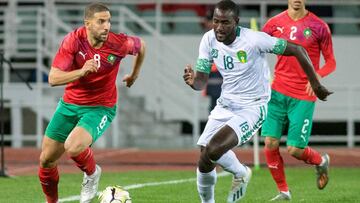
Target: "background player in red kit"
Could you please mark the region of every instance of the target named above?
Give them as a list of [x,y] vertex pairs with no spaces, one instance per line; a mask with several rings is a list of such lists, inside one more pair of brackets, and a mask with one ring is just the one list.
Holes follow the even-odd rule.
[[85,8],[84,22],[85,26],[77,29],[67,35],[64,39],[54,59],[49,76],[50,86],[67,85],[63,96],[46,130],[42,145],[42,151],[40,156],[39,179],[48,203],[54,203],[58,201],[58,188],[59,176],[57,168],[57,161],[65,151],[84,173],[80,202],[89,202],[95,197],[101,173],[101,168],[95,164],[93,153],[89,146],[99,138],[110,124],[115,115],[116,110],[117,92],[115,83],[121,60],[128,54],[135,55],[132,72],[123,79],[130,88],[138,76],[145,52],[144,42],[139,37],[131,37],[124,34],[117,34],[110,32],[110,20],[111,16],[108,8],[100,3],[93,3]]
[[[290,200],[291,196],[289,190],[285,177],[283,160],[279,151],[279,141],[282,134],[284,126],[288,123],[287,151],[294,157],[305,162],[316,166],[317,176],[317,185],[319,189],[323,189],[326,185],[328,181],[329,156],[325,154],[322,156],[316,151],[308,146],[309,137],[311,133],[312,121],[316,98],[308,81],[306,76],[295,57],[278,55],[278,59],[275,68],[274,80],[272,84],[272,92],[271,99],[268,105],[268,114],[262,128],[262,136],[265,136],[265,146],[264,150],[267,164],[280,192],[273,200]],[[305,0],[288,0],[288,9],[269,20],[264,26],[263,31],[273,36],[285,39],[289,41],[303,46],[307,51],[317,73],[319,79],[326,76],[335,70],[336,63],[334,58],[331,35],[328,25],[312,13],[305,9]],[[323,54],[325,61],[324,67],[319,68],[320,58],[320,51]]]

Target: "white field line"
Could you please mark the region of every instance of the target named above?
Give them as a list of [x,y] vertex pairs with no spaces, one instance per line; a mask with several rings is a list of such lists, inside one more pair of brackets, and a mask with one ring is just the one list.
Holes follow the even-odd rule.
[[[127,190],[137,189],[139,188],[156,186],[163,185],[174,185],[183,183],[187,182],[191,182],[196,181],[196,178],[191,178],[187,179],[184,179],[174,180],[159,182],[152,182],[141,184],[135,184],[122,187]],[[59,203],[74,201],[80,200],[80,196],[78,195],[73,195],[75,196],[71,196],[59,199]],[[217,177],[222,177],[230,175],[230,173],[226,172],[221,172],[217,174]],[[99,192],[96,194],[99,195]]]

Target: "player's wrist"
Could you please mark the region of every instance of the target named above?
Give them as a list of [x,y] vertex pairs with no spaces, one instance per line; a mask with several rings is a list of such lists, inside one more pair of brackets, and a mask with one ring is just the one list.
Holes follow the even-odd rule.
[[134,79],[134,80],[138,78],[138,74],[131,74],[130,77]]
[[78,72],[78,74],[77,74],[79,78],[83,77],[87,75],[87,71],[86,71],[83,69],[79,69]]
[[79,74],[77,74],[79,77],[83,77],[85,75],[85,71],[84,71],[81,69],[79,69],[77,73]]

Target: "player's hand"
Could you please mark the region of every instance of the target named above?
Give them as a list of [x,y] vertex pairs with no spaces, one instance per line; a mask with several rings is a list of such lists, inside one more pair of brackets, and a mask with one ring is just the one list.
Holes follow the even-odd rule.
[[316,87],[312,87],[313,90],[315,94],[320,100],[325,101],[326,101],[327,96],[328,96],[334,92],[332,92],[328,91],[325,87],[320,84],[320,85]]
[[194,83],[194,72],[191,66],[191,65],[188,64],[188,66],[187,64],[184,70],[184,73],[183,78],[186,84],[192,87]]
[[131,87],[134,83],[137,78],[137,77],[132,76],[128,74],[127,74],[123,77],[122,81],[125,82],[127,87]]
[[86,61],[81,70],[81,75],[84,76],[89,75],[87,74],[92,73],[97,72],[98,68],[97,69],[97,64],[94,59],[90,59]]

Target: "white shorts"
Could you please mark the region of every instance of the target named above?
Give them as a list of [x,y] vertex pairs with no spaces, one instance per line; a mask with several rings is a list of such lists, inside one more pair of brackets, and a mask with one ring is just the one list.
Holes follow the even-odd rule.
[[227,108],[222,106],[218,104],[211,112],[208,118],[208,121],[203,132],[198,140],[197,145],[206,146],[207,144],[215,134],[217,132],[224,126],[227,125],[233,129],[238,137],[238,146],[243,144],[250,140],[254,134],[258,131],[264,121],[266,117],[267,111],[267,106],[265,105],[259,106],[241,107],[234,109]]

